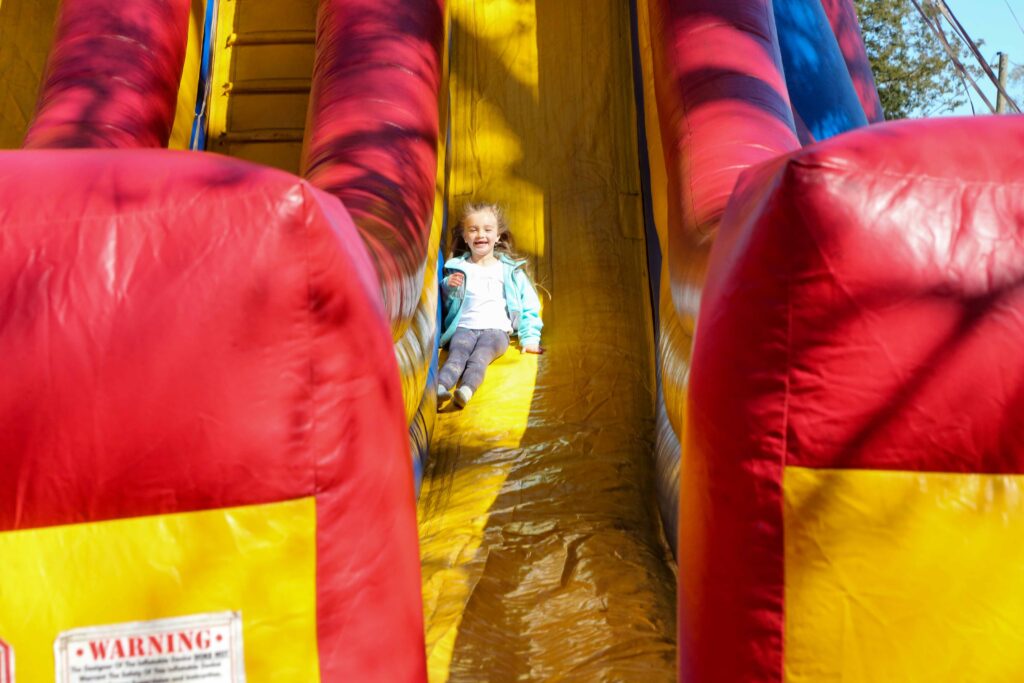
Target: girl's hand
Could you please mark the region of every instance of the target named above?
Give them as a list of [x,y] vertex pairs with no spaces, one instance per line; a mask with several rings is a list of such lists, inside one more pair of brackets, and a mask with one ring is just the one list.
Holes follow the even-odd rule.
[[448,281],[448,286],[452,288],[456,288],[461,287],[464,282],[464,274],[460,272],[456,272],[449,276]]
[[541,347],[537,344],[527,344],[522,346],[523,352],[533,354],[544,354],[545,349]]

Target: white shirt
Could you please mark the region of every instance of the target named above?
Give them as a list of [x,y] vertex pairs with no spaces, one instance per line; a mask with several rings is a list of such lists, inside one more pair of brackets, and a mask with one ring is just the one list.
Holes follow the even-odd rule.
[[483,267],[468,260],[463,265],[466,271],[466,291],[459,323],[459,327],[476,330],[489,329],[501,330],[509,333],[513,330],[506,308],[504,295],[503,266],[499,260]]

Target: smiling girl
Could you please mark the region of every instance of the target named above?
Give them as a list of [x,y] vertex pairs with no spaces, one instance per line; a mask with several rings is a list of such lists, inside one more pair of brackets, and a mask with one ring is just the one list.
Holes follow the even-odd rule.
[[[539,299],[531,281],[523,268],[525,261],[514,259],[510,247],[511,237],[502,212],[496,204],[470,203],[464,207],[458,229],[454,231],[449,261],[444,264],[444,278],[441,283],[444,309],[443,331],[440,346],[449,346],[449,355],[439,374],[438,394],[439,402],[452,398],[458,407],[464,407],[482,382],[488,365],[508,349],[510,333],[518,336],[522,350],[527,353],[543,353],[540,343],[541,322]],[[453,390],[461,375],[461,383],[457,390]]]

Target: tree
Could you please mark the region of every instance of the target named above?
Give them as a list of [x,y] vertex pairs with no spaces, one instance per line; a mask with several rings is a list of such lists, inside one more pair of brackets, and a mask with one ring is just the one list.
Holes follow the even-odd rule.
[[[888,120],[939,114],[951,111],[966,102],[964,86],[941,45],[910,0],[855,0],[868,53],[882,106]],[[966,48],[947,33],[950,45],[959,52],[963,62],[966,57]],[[927,11],[936,11],[929,3],[923,3]]]

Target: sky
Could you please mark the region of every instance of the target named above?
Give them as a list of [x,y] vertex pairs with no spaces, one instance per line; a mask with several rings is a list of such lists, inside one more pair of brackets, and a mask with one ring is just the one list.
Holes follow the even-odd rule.
[[[988,59],[994,61],[996,52],[1002,51],[1008,53],[1012,68],[1014,64],[1024,64],[1024,13],[1024,0],[945,0],[974,41],[985,40],[979,51]],[[986,81],[978,81],[994,106],[995,102],[995,88]],[[971,89],[977,114],[988,113],[987,106]],[[1009,92],[1023,109],[1024,103],[1019,100],[1023,89],[1018,88]],[[970,115],[972,111],[968,103],[953,113],[959,115]],[[1014,12],[1021,25],[1014,20]]]

